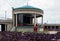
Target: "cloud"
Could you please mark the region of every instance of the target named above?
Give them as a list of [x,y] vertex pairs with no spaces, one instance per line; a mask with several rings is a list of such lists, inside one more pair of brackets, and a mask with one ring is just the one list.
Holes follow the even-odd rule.
[[4,20],[5,14],[5,10],[6,12],[6,16],[7,18],[11,18],[12,16],[12,7],[19,7],[26,4],[27,0],[0,0],[0,18],[3,18]]
[[[29,0],[29,2],[28,4],[39,8],[43,9],[44,13],[44,22],[47,22],[48,19],[49,23],[60,23],[60,0],[37,0],[39,1],[35,0]],[[6,12],[7,16],[6,14],[7,18],[11,18],[12,16],[12,12],[10,11],[12,11],[11,7],[15,7],[13,8],[18,7],[20,7],[24,5],[27,5],[27,2],[28,0],[0,0],[0,17],[3,17],[4,19],[5,10],[7,13]],[[8,16],[8,14],[9,14],[9,15]]]
[[34,1],[36,0],[32,0],[28,3],[30,3],[30,5],[40,8],[44,9],[52,7],[54,4],[54,0],[40,0],[36,1],[38,0]]
[[12,7],[19,7],[26,4],[27,2],[27,0],[7,0]]

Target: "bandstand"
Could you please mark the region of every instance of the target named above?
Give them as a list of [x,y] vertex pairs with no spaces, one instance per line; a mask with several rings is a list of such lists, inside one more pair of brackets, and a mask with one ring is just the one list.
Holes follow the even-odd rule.
[[[41,24],[42,27],[43,23],[43,10],[41,9],[30,6],[24,6],[17,8],[13,8],[13,13],[12,11],[13,19],[13,27],[15,27],[15,30],[18,31],[33,31],[33,28],[36,24],[36,18],[41,17],[42,17]],[[34,25],[33,22],[33,18],[34,20]]]

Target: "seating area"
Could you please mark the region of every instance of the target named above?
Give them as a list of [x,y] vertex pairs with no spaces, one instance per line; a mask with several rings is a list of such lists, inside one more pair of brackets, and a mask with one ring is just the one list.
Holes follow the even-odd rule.
[[3,31],[4,32],[0,32],[0,41],[60,41],[60,32],[59,32],[56,34],[50,34],[40,33],[28,32],[23,33],[21,32],[15,32]]

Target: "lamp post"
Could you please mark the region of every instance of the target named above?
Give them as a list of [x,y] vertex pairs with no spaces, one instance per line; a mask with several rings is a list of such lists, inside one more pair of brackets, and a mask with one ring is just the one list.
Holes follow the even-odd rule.
[[5,21],[6,19],[6,10],[5,12]]

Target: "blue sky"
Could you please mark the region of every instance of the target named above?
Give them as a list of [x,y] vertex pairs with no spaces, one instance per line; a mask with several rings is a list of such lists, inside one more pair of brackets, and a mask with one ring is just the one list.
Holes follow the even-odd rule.
[[[29,0],[29,1],[28,4],[32,6],[35,7],[42,9],[44,12],[44,23],[54,23],[58,24],[59,23],[60,25],[60,0],[37,0],[39,1],[35,0]],[[27,5],[27,2],[28,0],[0,0],[0,19],[3,18],[1,19],[5,19],[5,15],[6,13],[6,18],[11,18],[12,16],[12,7],[17,8],[22,6]],[[40,19],[39,20],[40,22]]]

